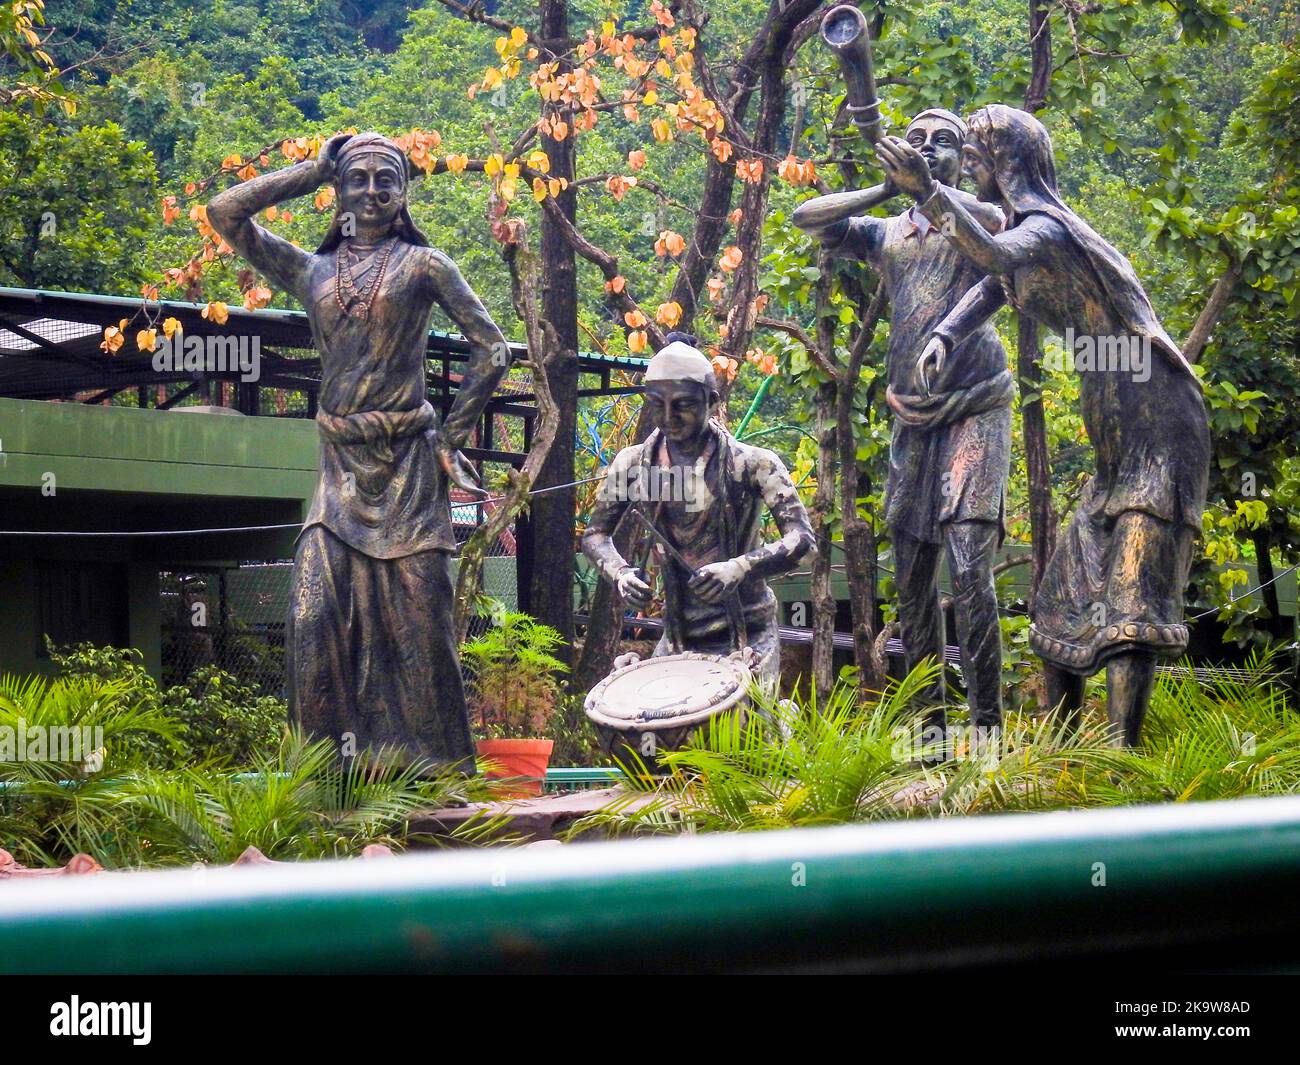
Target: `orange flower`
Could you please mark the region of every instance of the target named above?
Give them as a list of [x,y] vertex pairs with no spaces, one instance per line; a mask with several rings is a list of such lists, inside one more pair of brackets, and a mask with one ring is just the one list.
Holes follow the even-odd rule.
[[726,282],[723,278],[715,276],[708,279],[707,285],[710,301],[715,302],[720,301],[725,291],[726,286]]
[[736,360],[722,355],[715,355],[711,360],[715,373],[725,377],[728,381],[733,380],[738,370],[738,364]]
[[626,280],[622,275],[616,275],[615,277],[605,282],[604,288],[607,293],[616,294],[623,292],[625,290]]
[[635,309],[624,314],[624,320],[627,326],[633,329],[640,329],[648,324],[648,317],[639,309]]
[[778,165],[778,172],[781,178],[791,184],[796,186],[813,184],[816,177],[815,167],[811,159],[801,163],[797,160],[794,155],[790,154]]
[[745,355],[746,360],[757,367],[759,371],[765,375],[770,376],[776,372],[777,366],[775,355],[766,353],[760,348],[750,348]]
[[711,143],[711,150],[716,159],[720,162],[726,163],[732,156],[733,150],[731,143],[723,138],[719,137],[715,137]]
[[106,327],[103,332],[104,338],[99,346],[101,350],[109,354],[116,353],[122,346],[125,341],[125,330],[128,320],[122,319],[117,326]]
[[638,171],[646,165],[647,159],[645,151],[638,149],[628,153],[627,160],[629,166],[633,171]]
[[225,324],[229,316],[229,308],[224,302],[214,301],[207,304],[201,313],[202,317],[218,324]]
[[741,207],[734,208],[729,214],[728,219],[729,223],[734,227],[739,226],[743,218],[743,211]]
[[676,301],[660,304],[656,313],[656,321],[665,326],[672,328],[678,324],[683,313],[682,308]]
[[180,213],[180,209],[177,205],[177,199],[174,195],[170,195],[163,198],[162,202],[163,210],[163,221],[164,225],[171,226]]
[[643,351],[647,348],[648,344],[647,334],[641,330],[632,331],[628,336],[628,346],[630,351],[635,353]]
[[666,230],[661,232],[654,245],[656,255],[662,257],[667,255],[674,256],[680,255],[685,250],[686,242],[680,234],[670,230]]
[[157,330],[153,328],[139,330],[136,335],[136,339],[137,347],[139,351],[149,352],[153,351],[157,341]]
[[744,254],[740,248],[734,245],[727,248],[723,253],[720,260],[720,267],[725,271],[733,271],[740,265],[744,258]]
[[611,175],[605,184],[607,189],[617,202],[621,202],[626,192],[638,183],[635,177],[626,178],[619,175]]
[[652,120],[651,125],[652,132],[656,140],[662,143],[665,143],[673,140],[675,136],[669,123],[665,120],[661,118]]
[[748,183],[759,183],[762,179],[764,167],[763,159],[758,158],[747,160],[739,160],[736,165],[737,176],[742,180]]
[[272,292],[267,286],[255,285],[244,292],[244,307],[249,310],[253,310],[268,306],[272,297]]

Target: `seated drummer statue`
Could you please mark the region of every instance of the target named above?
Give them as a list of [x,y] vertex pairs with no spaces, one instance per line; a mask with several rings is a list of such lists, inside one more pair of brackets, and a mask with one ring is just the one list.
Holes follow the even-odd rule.
[[[665,631],[654,652],[656,657],[689,651],[721,655],[748,649],[758,681],[774,691],[779,675],[777,601],[766,579],[792,570],[815,545],[808,516],[783,462],[773,452],[737,441],[711,416],[721,397],[712,367],[688,333],[669,333],[668,344],[651,359],[645,377],[646,399],[655,427],[645,442],[622,449],[609,466],[583,539],[583,552],[601,574],[614,583],[623,599],[639,609],[648,606],[652,592],[645,572],[622,557],[612,540],[614,530],[630,507],[637,508],[655,531],[663,556]],[[776,543],[759,543],[764,504],[771,513],[782,536]]]

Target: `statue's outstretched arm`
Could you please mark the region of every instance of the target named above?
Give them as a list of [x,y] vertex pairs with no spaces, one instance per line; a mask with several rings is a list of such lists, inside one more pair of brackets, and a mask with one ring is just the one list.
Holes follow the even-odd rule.
[[252,179],[221,191],[206,206],[208,223],[237,253],[280,287],[294,296],[306,306],[309,301],[307,278],[313,255],[256,224],[253,219],[258,213],[281,202],[309,194],[332,177],[328,161],[308,160]]
[[889,181],[869,188],[822,195],[803,202],[795,211],[791,220],[798,228],[816,235],[838,222],[866,212],[886,202],[898,194],[897,190]]
[[971,213],[951,189],[936,182],[933,193],[918,208],[939,231],[959,248],[964,255],[987,274],[1007,275],[1041,260],[1052,242],[1053,232],[1060,224],[1044,215],[1032,214],[1012,228],[996,234]]

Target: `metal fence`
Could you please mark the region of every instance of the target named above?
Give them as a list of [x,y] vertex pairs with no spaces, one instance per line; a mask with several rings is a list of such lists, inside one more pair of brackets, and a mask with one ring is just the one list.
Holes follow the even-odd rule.
[[[171,569],[160,572],[162,681],[166,685],[181,684],[198,669],[209,666],[220,667],[263,695],[286,697],[285,634],[292,568],[291,560],[245,561],[235,567]],[[514,538],[508,530],[490,550],[483,567],[483,592],[513,608],[518,605]],[[470,635],[475,637],[489,625],[486,617],[471,620]],[[457,518],[465,517],[459,511],[472,512],[476,507],[456,505]]]

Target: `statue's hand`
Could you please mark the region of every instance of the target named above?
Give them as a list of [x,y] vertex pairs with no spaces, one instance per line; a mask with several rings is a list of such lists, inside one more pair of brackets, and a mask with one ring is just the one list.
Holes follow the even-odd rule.
[[875,146],[888,182],[892,182],[898,190],[915,198],[918,203],[927,200],[934,191],[934,181],[927,162],[917,149],[907,142],[897,137],[889,136],[882,138]]
[[480,499],[489,498],[489,493],[483,489],[478,472],[460,451],[451,451],[438,444],[436,452],[441,469],[450,482],[457,487]]
[[646,580],[643,571],[629,565],[619,572],[615,583],[620,596],[626,601],[638,609],[642,609],[649,605],[653,591]]
[[749,567],[743,558],[734,558],[729,560],[702,566],[688,582],[688,587],[704,602],[712,604],[720,602],[725,595],[739,585],[748,571]]
[[332,183],[336,177],[337,153],[344,143],[351,138],[354,134],[342,133],[329,138],[320,148],[317,158],[317,172],[319,181],[322,185]]
[[947,343],[943,337],[934,334],[929,340],[917,361],[917,372],[924,394],[928,395],[943,370],[948,352]]

